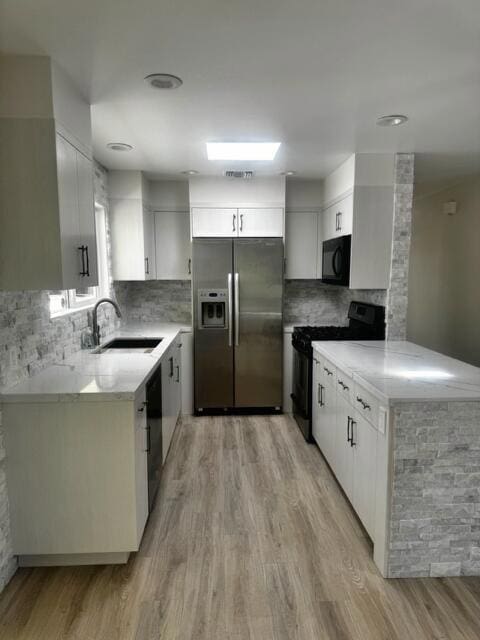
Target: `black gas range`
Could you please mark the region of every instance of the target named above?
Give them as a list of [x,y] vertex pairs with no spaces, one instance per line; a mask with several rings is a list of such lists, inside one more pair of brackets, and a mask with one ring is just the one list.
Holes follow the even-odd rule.
[[347,326],[295,326],[292,335],[293,356],[292,401],[294,416],[307,442],[313,442],[312,431],[312,342],[324,340],[334,341],[347,340],[383,340],[385,336],[385,307],[356,301],[352,301],[349,306]]

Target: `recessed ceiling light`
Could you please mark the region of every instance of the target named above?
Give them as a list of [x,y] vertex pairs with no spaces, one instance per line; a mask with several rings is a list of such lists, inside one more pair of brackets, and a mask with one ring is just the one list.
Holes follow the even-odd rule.
[[296,174],[296,171],[290,170],[286,171],[284,171],[279,174],[281,175],[288,176],[292,176]]
[[180,172],[185,175],[195,175],[199,174],[199,171],[195,170],[187,170]]
[[175,89],[181,86],[183,82],[180,78],[174,75],[161,73],[155,73],[153,74],[147,75],[144,79],[150,86],[156,89],[160,89],[165,90]]
[[134,148],[130,145],[125,143],[117,142],[112,142],[105,145],[110,149],[116,151],[123,152],[130,151]]
[[404,115],[387,115],[378,118],[376,124],[383,127],[396,126],[402,125],[408,121],[408,117]]
[[207,142],[207,155],[209,160],[214,160],[269,161],[273,160],[281,143],[279,142],[263,142],[259,143],[245,142],[240,143],[236,142]]

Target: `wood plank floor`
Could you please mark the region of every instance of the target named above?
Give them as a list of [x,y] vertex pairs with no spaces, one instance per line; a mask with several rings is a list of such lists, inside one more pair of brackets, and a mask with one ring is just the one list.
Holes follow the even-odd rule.
[[480,578],[383,580],[373,563],[370,544],[317,448],[304,442],[293,420],[284,416],[262,417],[212,417],[184,419],[178,426],[166,466],[163,483],[139,553],[133,554],[127,566],[20,570],[0,597],[0,639],[5,640],[318,640],[478,640],[480,636]]

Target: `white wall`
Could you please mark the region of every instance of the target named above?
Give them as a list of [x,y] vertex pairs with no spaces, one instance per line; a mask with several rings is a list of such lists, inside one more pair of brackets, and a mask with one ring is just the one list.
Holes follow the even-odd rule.
[[189,185],[187,180],[156,180],[149,183],[150,191],[150,203],[153,209],[157,211],[170,211],[189,212]]
[[[480,273],[480,174],[460,181],[454,186],[415,199],[414,204],[409,283],[408,327],[408,339],[422,345],[471,363],[480,367],[480,333],[479,329],[480,309],[479,277]],[[443,213],[443,204],[452,200],[457,202],[457,214],[451,217]]]

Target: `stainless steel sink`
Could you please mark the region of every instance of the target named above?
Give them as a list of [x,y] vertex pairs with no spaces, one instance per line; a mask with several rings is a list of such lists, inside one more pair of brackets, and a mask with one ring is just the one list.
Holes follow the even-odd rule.
[[116,352],[130,353],[135,352],[149,353],[162,342],[162,338],[145,338],[127,337],[125,338],[116,338],[94,350],[92,353],[97,354],[105,353],[109,351]]

